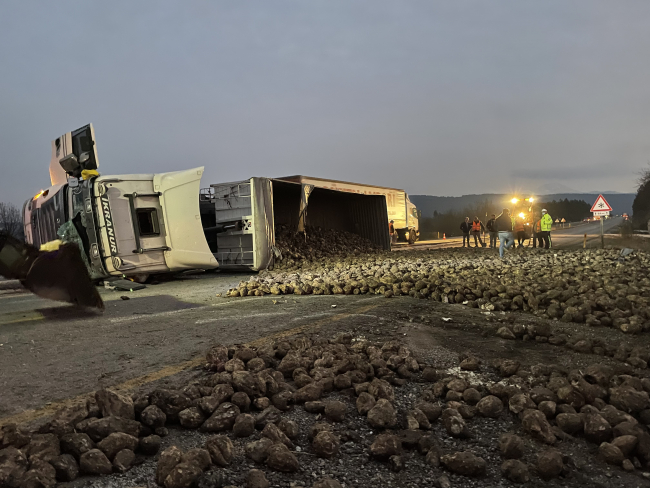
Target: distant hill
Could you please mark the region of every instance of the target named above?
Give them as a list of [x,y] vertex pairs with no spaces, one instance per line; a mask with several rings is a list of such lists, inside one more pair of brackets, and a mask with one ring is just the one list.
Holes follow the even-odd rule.
[[[483,202],[487,201],[490,206],[497,209],[510,206],[511,195],[501,194],[481,194],[477,195],[465,195],[458,197],[443,197],[427,195],[409,195],[409,199],[414,203],[421,212],[423,217],[431,217],[435,211],[442,213],[450,211],[461,211],[468,207],[472,207]],[[613,209],[614,214],[626,213],[632,216],[632,204],[635,197],[635,193],[603,193],[607,201]],[[583,200],[591,205],[598,198],[598,193],[559,193],[535,196],[538,202],[557,200],[571,199]]]

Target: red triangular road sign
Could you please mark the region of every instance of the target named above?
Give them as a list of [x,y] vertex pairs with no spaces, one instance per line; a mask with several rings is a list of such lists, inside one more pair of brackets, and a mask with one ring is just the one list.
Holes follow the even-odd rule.
[[591,208],[590,212],[608,211],[612,211],[611,207],[604,198],[602,194],[598,196],[598,197]]

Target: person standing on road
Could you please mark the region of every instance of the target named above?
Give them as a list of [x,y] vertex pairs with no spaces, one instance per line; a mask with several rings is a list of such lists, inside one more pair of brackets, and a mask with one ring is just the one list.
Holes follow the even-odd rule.
[[[540,225],[543,243],[545,249],[550,249],[550,234],[553,221],[552,217],[548,214],[546,209],[542,209],[542,216],[540,221]],[[540,242],[540,249],[542,246],[542,242]]]
[[471,247],[470,242],[470,232],[472,228],[472,225],[469,220],[469,217],[465,217],[465,221],[461,223],[460,228],[463,234],[463,247],[465,247],[465,243],[467,240],[467,247]]
[[510,216],[510,212],[508,208],[504,208],[501,214],[496,218],[495,222],[496,230],[498,231],[500,243],[499,252],[500,257],[503,258],[504,250],[510,247],[514,244],[514,236],[512,231],[513,227],[513,223]]
[[389,225],[389,232],[391,244],[396,242],[397,239],[396,238],[397,235],[395,231],[394,222],[393,220],[390,220]]
[[541,249],[543,246],[543,240],[541,235],[541,231],[540,220],[538,220],[534,222],[533,227],[533,234],[532,238],[533,244],[533,248],[537,248],[537,243],[539,240],[539,245]]
[[485,231],[485,226],[476,215],[472,223],[471,232],[472,236],[474,237],[475,247],[479,247],[479,242],[481,247],[484,247],[484,244],[481,238],[481,231]]
[[522,218],[517,218],[515,221],[514,227],[514,231],[517,238],[518,247],[523,249],[523,243],[525,239],[525,231],[524,222]]
[[486,226],[488,232],[490,241],[489,247],[492,248],[496,247],[497,243],[498,231],[496,230],[495,221],[496,217],[495,214],[492,214],[490,219],[487,221]]

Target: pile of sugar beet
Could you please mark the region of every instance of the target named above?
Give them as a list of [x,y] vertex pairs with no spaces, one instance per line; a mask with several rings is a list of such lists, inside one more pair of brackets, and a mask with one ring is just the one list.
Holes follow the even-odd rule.
[[370,241],[356,234],[318,227],[307,227],[305,233],[297,232],[285,225],[281,225],[276,228],[276,248],[281,252],[276,261],[276,267],[290,267],[306,261],[316,261],[344,255],[363,254],[377,251],[377,247]]
[[[599,363],[580,370],[566,370],[557,366],[540,364],[526,368],[515,361],[504,359],[485,364],[473,354],[460,354],[458,367],[440,371],[415,359],[411,351],[397,341],[375,344],[343,332],[330,340],[304,336],[256,347],[216,345],[206,355],[206,372],[180,390],[159,389],[131,396],[107,389],[97,391],[93,398],[61,411],[33,433],[14,425],[4,425],[0,431],[0,487],[47,487],[85,475],[105,475],[125,472],[148,456],[158,455],[154,482],[166,488],[241,486],[257,488],[270,487],[269,478],[281,472],[285,483],[300,473],[306,456],[338,462],[343,444],[364,446],[372,472],[409,470],[405,460],[415,456],[428,466],[427,485],[448,487],[451,479],[485,479],[489,467],[470,441],[481,441],[486,421],[498,424],[506,417],[514,427],[494,441],[501,469],[488,480],[492,485],[502,483],[500,476],[514,483],[561,478],[561,482],[572,480],[576,469],[570,457],[556,447],[583,438],[594,446],[596,459],[633,474],[650,463],[650,380],[628,364],[612,367]],[[176,424],[208,434],[204,446],[185,450],[173,445],[158,453],[169,427]],[[353,416],[372,428],[365,440],[338,427]],[[354,486],[350,481],[325,477],[309,483],[315,488]],[[312,419],[307,432],[288,416],[298,408]],[[410,386],[417,386],[417,395],[408,406],[401,400]],[[254,463],[254,470],[241,466]],[[448,439],[455,440],[450,450]]]
[[628,333],[637,333],[650,328],[650,255],[640,250],[622,258],[616,249],[571,251],[526,249],[511,251],[506,260],[500,260],[495,250],[455,249],[390,253],[383,252],[330,256],[326,258],[294,260],[291,264],[281,261],[273,270],[261,272],[226,293],[230,297],[297,294],[295,295],[367,294],[391,297],[402,295],[494,311],[524,311],[546,318],[597,326],[614,327]]

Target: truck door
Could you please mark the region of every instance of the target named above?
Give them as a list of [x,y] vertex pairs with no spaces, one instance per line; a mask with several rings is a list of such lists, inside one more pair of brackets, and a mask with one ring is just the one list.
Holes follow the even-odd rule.
[[210,203],[214,206],[216,224],[241,221],[241,228],[218,234],[216,255],[221,268],[246,268],[256,270],[266,269],[273,263],[275,250],[275,237],[273,209],[273,188],[271,180],[267,178],[254,177],[247,180],[236,182],[215,184],[211,185]]
[[[94,130],[91,123],[78,129],[65,134],[52,141],[52,150],[50,164],[49,168],[50,172],[51,184],[56,185],[66,183],[68,178],[66,171],[75,172],[73,169],[76,168],[76,176],[81,176],[81,170],[97,170],[99,165]],[[71,165],[71,161],[67,159],[70,155],[74,155],[75,162]]]

